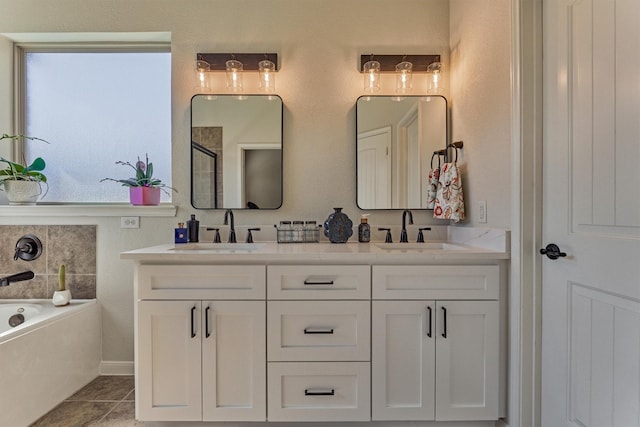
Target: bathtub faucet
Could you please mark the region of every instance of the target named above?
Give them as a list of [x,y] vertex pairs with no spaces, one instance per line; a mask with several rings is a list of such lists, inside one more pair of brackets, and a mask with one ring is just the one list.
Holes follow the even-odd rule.
[[0,287],[9,286],[11,283],[21,281],[33,279],[35,275],[32,271],[26,271],[1,278],[0,279]]

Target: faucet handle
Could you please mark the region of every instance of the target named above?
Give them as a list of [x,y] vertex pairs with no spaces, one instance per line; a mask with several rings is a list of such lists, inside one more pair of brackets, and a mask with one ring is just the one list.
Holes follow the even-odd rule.
[[260,231],[260,228],[248,228],[247,236],[246,239],[246,243],[254,243],[253,240],[252,231]]
[[424,243],[423,229],[424,230],[430,231],[432,227],[424,227],[418,229],[417,243]]
[[389,228],[378,228],[379,231],[386,231],[385,242],[386,243],[393,243],[391,233],[391,229]]
[[213,239],[213,243],[221,243],[221,239],[219,231],[219,228],[206,228],[207,231],[215,231],[214,237]]

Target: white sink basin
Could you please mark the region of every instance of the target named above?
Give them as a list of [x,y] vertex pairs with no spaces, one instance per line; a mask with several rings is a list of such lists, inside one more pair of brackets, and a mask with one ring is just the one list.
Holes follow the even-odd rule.
[[177,244],[169,250],[182,251],[198,251],[229,252],[248,252],[255,251],[265,246],[264,243],[188,243],[184,244]]
[[384,250],[393,251],[422,251],[451,250],[464,250],[464,247],[458,245],[447,243],[434,242],[430,243],[380,243],[374,244],[379,248]]

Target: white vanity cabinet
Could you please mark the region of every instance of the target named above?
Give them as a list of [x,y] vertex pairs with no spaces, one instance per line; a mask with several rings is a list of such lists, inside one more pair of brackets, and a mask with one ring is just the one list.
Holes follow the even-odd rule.
[[[136,305],[136,418],[143,421],[266,421],[266,344],[265,266],[139,266],[138,271],[138,293],[151,299],[138,301]],[[211,298],[219,294],[221,298],[209,299],[176,300],[173,294],[180,287],[189,292],[191,297]]]
[[312,244],[288,245],[265,243],[253,251],[186,249],[166,245],[128,252],[125,256],[135,260],[135,316],[136,418],[141,421],[286,422],[335,422],[408,421],[437,426],[456,420],[462,425],[488,425],[506,414],[506,301],[507,253],[481,249],[395,251],[364,244]]
[[372,420],[496,420],[499,416],[499,383],[500,377],[499,360],[499,269],[498,265],[458,266],[379,266],[373,265],[372,339]]

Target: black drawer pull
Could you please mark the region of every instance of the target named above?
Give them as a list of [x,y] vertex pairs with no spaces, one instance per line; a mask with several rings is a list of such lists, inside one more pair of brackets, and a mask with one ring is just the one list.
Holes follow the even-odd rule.
[[427,337],[431,338],[432,336],[432,310],[431,306],[427,306],[428,318],[428,326]]
[[304,285],[332,285],[334,284],[334,280],[319,280],[305,279],[304,281]]
[[441,308],[443,312],[444,327],[443,330],[442,337],[446,339],[447,337],[447,310],[445,307],[441,307]]
[[304,392],[305,396],[331,396],[335,395],[335,391],[334,389],[326,390],[313,390],[305,389]]
[[333,334],[335,329],[331,328],[325,329],[315,328],[305,328],[304,330],[304,334]]

